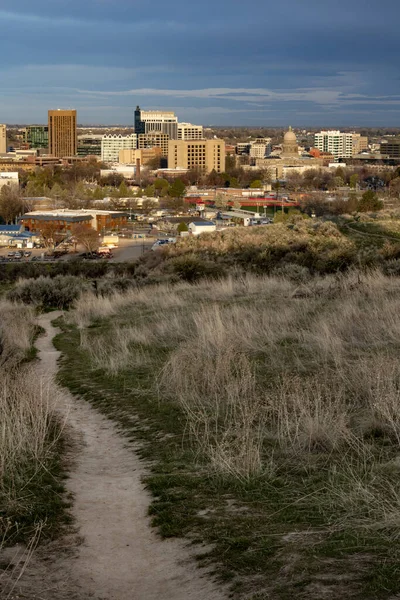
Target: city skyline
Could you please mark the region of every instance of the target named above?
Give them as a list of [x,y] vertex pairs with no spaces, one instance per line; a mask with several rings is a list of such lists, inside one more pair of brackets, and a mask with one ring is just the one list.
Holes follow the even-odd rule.
[[396,62],[400,43],[396,31],[399,9],[395,0],[382,0],[379,6],[368,0],[339,0],[331,7],[314,0],[300,3],[296,0],[282,0],[279,4],[256,0],[249,7],[235,0],[222,0],[194,5],[178,0],[165,4],[157,0],[150,7],[140,0],[134,4],[125,0],[115,3],[104,0],[71,1],[68,5],[48,0],[33,3],[23,0],[16,6],[5,0],[0,11],[3,28],[0,50],[6,59],[1,67],[0,123],[44,123],[48,108],[76,108],[81,124],[111,124],[132,125],[134,107],[139,104],[149,110],[174,110],[181,120],[205,125],[292,126],[397,126],[400,122],[400,78]]

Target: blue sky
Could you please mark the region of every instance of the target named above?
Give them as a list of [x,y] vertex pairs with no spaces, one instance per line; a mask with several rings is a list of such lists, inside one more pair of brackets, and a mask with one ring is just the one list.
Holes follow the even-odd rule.
[[136,103],[145,109],[173,109],[182,121],[218,125],[400,126],[400,36],[398,32],[400,17],[400,0],[254,0],[202,0],[67,0],[0,0],[0,57],[0,122],[17,123],[46,122],[48,108],[77,108],[79,122],[87,124],[131,124]]

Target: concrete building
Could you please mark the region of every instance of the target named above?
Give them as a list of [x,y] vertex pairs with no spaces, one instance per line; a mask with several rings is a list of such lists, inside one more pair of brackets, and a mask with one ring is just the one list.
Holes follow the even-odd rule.
[[110,135],[104,135],[101,140],[101,160],[107,163],[119,163],[119,152],[124,149],[135,150],[137,147],[137,134],[132,134],[125,136],[108,134]]
[[49,147],[49,153],[55,157],[64,157],[75,156],[77,152],[77,110],[64,110],[58,109],[48,111],[48,125]]
[[6,153],[7,151],[7,138],[6,125],[4,124],[0,124],[0,153]]
[[156,158],[161,158],[162,155],[162,151],[160,147],[152,147],[154,148],[138,149],[124,149],[119,151],[119,163],[128,165],[131,164],[136,165],[138,160],[140,165],[146,165],[152,160]]
[[314,137],[314,143],[315,147],[322,152],[327,152],[332,154],[335,158],[351,158],[353,155],[353,133],[343,133],[336,130],[331,131],[321,131],[320,133],[316,133]]
[[225,141],[218,139],[200,140],[195,141],[175,140],[170,140],[168,146],[168,169],[191,169],[198,168],[203,169],[207,172],[214,170],[217,172],[225,172]]
[[0,189],[4,186],[18,186],[19,184],[19,173],[17,172],[9,172],[5,171],[7,172],[0,172]]
[[236,154],[238,155],[249,154],[250,152],[251,145],[250,142],[238,142],[236,145]]
[[268,137],[267,139],[258,139],[251,143],[249,153],[251,158],[264,158],[270,155],[272,150],[271,141]]
[[190,123],[178,123],[178,140],[199,140],[204,138],[203,126],[199,125],[194,125]]
[[29,144],[29,148],[34,149],[48,149],[49,145],[49,130],[48,126],[38,125],[31,125],[26,127],[25,134],[25,143]]
[[355,156],[366,150],[368,150],[368,137],[364,136],[361,136],[361,134],[352,134],[353,136],[352,140],[353,146],[353,152],[352,156]]
[[168,155],[168,146],[169,138],[168,134],[162,133],[153,132],[153,133],[142,134],[138,134],[138,143],[137,145],[138,149],[142,149],[153,148],[157,147],[161,148],[162,156],[166,158]]
[[387,140],[383,141],[380,146],[380,150],[381,156],[385,158],[400,159],[400,138],[393,138],[395,139]]
[[110,175],[116,175],[116,174],[120,175],[126,179],[131,179],[135,178],[136,174],[136,165],[119,164],[113,164],[111,168],[107,169],[100,169],[100,177],[106,177]]
[[134,120],[134,130],[137,135],[155,132],[163,133],[168,135],[170,139],[178,139],[178,120],[173,111],[147,111],[141,110],[139,106],[137,106],[135,111]]

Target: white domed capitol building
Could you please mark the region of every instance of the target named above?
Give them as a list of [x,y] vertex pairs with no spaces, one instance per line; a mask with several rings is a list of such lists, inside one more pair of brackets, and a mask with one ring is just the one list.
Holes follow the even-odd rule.
[[290,126],[288,130],[285,134],[282,145],[282,150],[279,156],[272,156],[268,158],[256,158],[256,166],[259,168],[268,168],[273,179],[280,179],[286,177],[287,173],[294,171],[303,172],[308,169],[322,167],[324,159],[311,157],[310,155],[299,155],[299,148],[296,135]]
[[283,142],[282,146],[282,150],[281,157],[284,158],[299,158],[299,148],[297,142],[296,136],[291,127],[289,127],[289,130],[285,133]]

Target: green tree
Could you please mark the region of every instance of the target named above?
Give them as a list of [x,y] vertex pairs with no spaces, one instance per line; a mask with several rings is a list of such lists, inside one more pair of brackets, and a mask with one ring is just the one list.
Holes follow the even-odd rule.
[[184,196],[186,189],[184,182],[179,178],[177,178],[170,186],[169,191],[169,195],[174,198],[181,198]]
[[359,179],[358,174],[354,174],[350,176],[350,186],[353,190],[354,189],[357,187],[358,181]]
[[148,185],[144,190],[144,196],[151,197],[153,197],[155,194],[155,189],[154,185]]
[[373,212],[381,210],[383,207],[383,201],[379,200],[377,195],[373,190],[368,190],[363,194],[361,198],[358,202],[357,209],[360,212]]
[[184,222],[180,222],[177,228],[177,230],[180,234],[182,232],[186,232],[190,229],[188,229],[188,225]]
[[119,197],[125,198],[131,196],[131,193],[125,182],[126,181],[122,181],[119,187]]
[[163,178],[157,178],[154,182],[154,188],[157,195],[161,197],[165,196],[168,192],[169,184],[167,180]]
[[261,180],[259,179],[255,179],[257,180],[253,180],[250,185],[250,188],[261,188],[263,185]]

